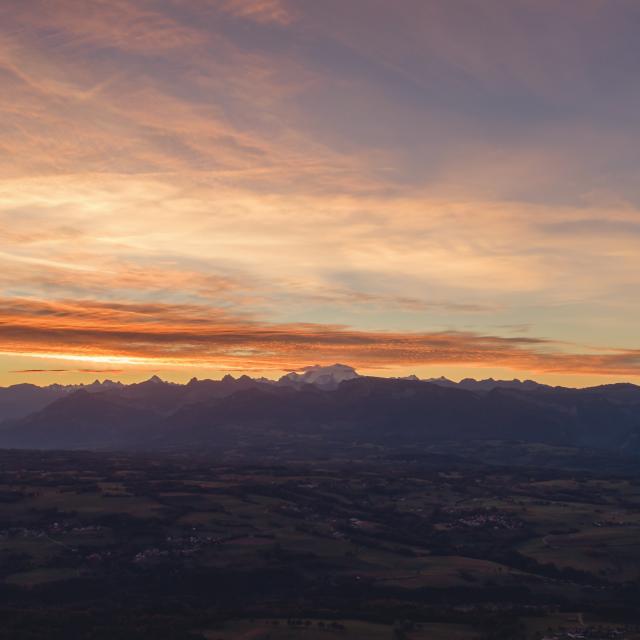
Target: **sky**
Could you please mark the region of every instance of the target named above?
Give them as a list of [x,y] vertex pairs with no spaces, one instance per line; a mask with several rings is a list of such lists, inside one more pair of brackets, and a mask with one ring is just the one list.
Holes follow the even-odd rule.
[[135,381],[156,373],[175,381],[240,373],[273,377],[309,364],[343,362],[373,375],[527,378],[577,387],[640,378],[640,4],[635,0],[107,0],[2,0],[0,7],[0,384],[90,381],[99,377]]

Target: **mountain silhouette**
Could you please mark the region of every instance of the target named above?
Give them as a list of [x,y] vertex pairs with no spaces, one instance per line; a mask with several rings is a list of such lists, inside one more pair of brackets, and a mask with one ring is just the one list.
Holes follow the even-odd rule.
[[[155,377],[141,383],[126,385],[102,385],[72,390],[29,415],[4,421],[0,427],[0,447],[35,448],[134,448],[138,449],[200,447],[215,449],[240,445],[253,447],[313,443],[317,446],[343,446],[345,442],[386,447],[425,446],[447,441],[507,440],[638,454],[640,450],[640,386],[622,384],[576,389],[530,384],[442,384],[414,379],[390,379],[359,376],[341,367],[330,371],[346,378],[338,381],[317,367],[277,382],[227,376],[221,380],[193,380],[184,385],[169,383]],[[41,400],[54,395],[43,388]]]

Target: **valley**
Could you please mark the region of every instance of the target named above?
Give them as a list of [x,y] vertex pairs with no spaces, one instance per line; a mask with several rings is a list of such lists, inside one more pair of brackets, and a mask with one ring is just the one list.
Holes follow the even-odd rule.
[[294,458],[269,461],[237,452],[231,455],[13,451],[0,451],[0,614],[4,622],[0,638],[174,638],[220,640],[231,638],[313,638],[324,637],[517,639],[566,638],[572,628],[592,638],[640,638],[637,603],[640,592],[640,475],[492,465],[436,454],[410,459],[363,450],[316,460]]

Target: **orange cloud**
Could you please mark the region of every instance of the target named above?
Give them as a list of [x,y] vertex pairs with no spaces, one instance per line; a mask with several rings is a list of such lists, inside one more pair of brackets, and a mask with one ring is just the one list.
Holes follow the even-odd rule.
[[47,302],[21,299],[1,300],[0,325],[0,343],[4,353],[101,362],[155,363],[182,366],[214,366],[219,369],[294,369],[314,361],[322,362],[347,361],[366,368],[434,364],[506,367],[521,371],[544,373],[597,373],[603,375],[640,375],[640,350],[592,350],[583,353],[567,352],[566,347],[548,340],[528,337],[505,337],[467,332],[418,332],[364,331],[342,326],[301,323],[277,324],[264,322],[248,317],[232,316],[219,309],[194,305],[108,303],[88,300]]
[[12,374],[29,374],[40,373],[44,374],[57,373],[85,373],[90,374],[123,373],[123,369],[23,369],[19,370],[13,370],[8,372]]
[[128,0],[67,0],[53,3],[46,0],[29,0],[29,2],[7,2],[6,7],[7,18],[27,29],[42,29],[59,34],[66,34],[65,45],[76,47],[89,44],[140,53],[155,53],[201,43],[204,38],[202,32],[179,23],[148,2],[132,2]]
[[235,16],[249,19],[261,23],[273,23],[283,25],[289,25],[293,20],[293,16],[282,0],[226,0],[222,5],[223,10]]

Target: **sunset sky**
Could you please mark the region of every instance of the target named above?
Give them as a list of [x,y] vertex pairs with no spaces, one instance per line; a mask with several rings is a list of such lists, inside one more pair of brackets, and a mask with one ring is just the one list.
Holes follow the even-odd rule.
[[633,0],[20,0],[0,1],[0,384],[91,381],[97,377],[136,381],[155,373],[174,381],[242,373],[275,377],[308,364],[342,362],[374,375],[529,378],[579,386],[640,378],[640,4]]

